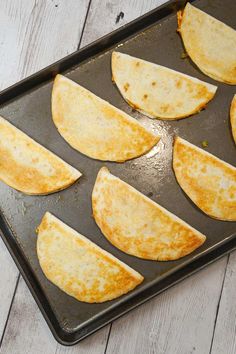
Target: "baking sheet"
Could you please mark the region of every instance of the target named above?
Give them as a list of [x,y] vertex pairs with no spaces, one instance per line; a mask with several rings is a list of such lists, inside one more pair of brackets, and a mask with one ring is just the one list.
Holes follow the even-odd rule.
[[[219,83],[203,75],[189,59],[180,59],[184,50],[180,38],[176,32],[176,14],[164,16],[170,12],[170,7],[162,5],[162,10],[156,14],[163,18],[152,25],[154,11],[135,24],[120,31],[120,43],[118,30],[114,36],[95,44],[97,53],[101,46],[101,52],[91,57],[87,54],[87,60],[62,73],[134,117],[145,126],[161,136],[161,141],[146,155],[123,164],[109,163],[93,160],[72,149],[62,138],[57,131],[51,119],[51,107],[50,103],[52,86],[52,80],[44,81],[47,75],[53,75],[67,65],[68,61],[63,61],[33,77],[25,86],[19,85],[1,95],[3,101],[12,98],[0,107],[0,114],[26,133],[82,172],[83,176],[71,187],[63,191],[47,196],[26,196],[0,182],[0,208],[11,229],[15,241],[19,249],[18,256],[27,268],[28,284],[40,293],[38,303],[47,302],[49,316],[45,315],[53,328],[58,340],[66,344],[71,344],[107,322],[107,318],[115,318],[132,307],[132,300],[136,305],[138,296],[144,302],[150,288],[165,281],[169,285],[174,282],[173,276],[176,271],[235,237],[236,223],[213,220],[202,213],[181,190],[175,179],[171,164],[172,160],[172,143],[174,135],[178,135],[200,147],[203,140],[210,142],[207,150],[235,166],[236,150],[231,134],[229,123],[229,106],[236,87]],[[205,244],[193,253],[177,261],[157,262],[139,259],[125,254],[110,244],[101,233],[92,217],[91,202],[91,192],[99,169],[104,165],[108,167],[112,173],[128,183],[184,220],[207,236]],[[36,253],[36,229],[46,211],[50,211],[60,219],[139,272],[145,277],[145,281],[132,292],[118,299],[101,304],[88,304],[79,302],[65,294],[47,280],[40,269]],[[135,111],[125,102],[112,82],[110,65],[111,53],[114,49],[185,73],[214,84],[219,87],[215,97],[202,112],[189,118],[170,122],[150,119]],[[236,3],[229,0],[223,2],[219,0],[202,0],[192,2],[195,5],[235,28],[236,28]],[[118,41],[109,50],[105,49],[112,41]],[[12,249],[16,246],[9,240],[8,248]],[[131,30],[137,27],[137,33],[130,35]],[[90,46],[88,53],[94,53]],[[124,40],[125,30],[128,38]],[[141,294],[146,294],[144,300]],[[144,23],[147,28],[143,30]],[[14,92],[21,95],[13,95]]]

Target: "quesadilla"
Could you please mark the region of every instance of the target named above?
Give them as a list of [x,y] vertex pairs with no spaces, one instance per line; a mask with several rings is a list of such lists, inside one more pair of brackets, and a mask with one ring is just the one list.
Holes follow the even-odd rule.
[[122,95],[129,105],[133,107],[137,110],[151,118],[158,118],[162,119],[173,120],[187,117],[198,112],[205,107],[208,102],[214,97],[217,87],[166,67],[162,66],[118,52],[112,52],[112,73],[113,79]]
[[37,250],[38,259],[43,272],[49,280],[67,294],[81,301],[91,303],[98,303],[114,299],[132,290],[143,281],[144,277],[109,253],[99,247],[91,241],[68,226],[48,212],[44,216],[38,229]]
[[206,237],[198,231],[129,185],[110,173],[106,167],[102,167],[99,171],[93,191],[92,196],[92,205],[94,218],[97,224],[107,239],[115,246],[124,252],[140,258],[154,260],[163,261],[176,260],[192,252],[204,243]]
[[192,201],[206,214],[214,218],[227,221],[236,221],[236,168],[222,160],[190,143],[183,139],[177,137],[174,144],[173,159],[173,166],[176,178],[180,186]]
[[230,112],[230,119],[231,123],[232,133],[235,143],[236,143],[236,95],[234,95],[231,105]]
[[53,120],[59,132],[66,141],[74,148],[80,152],[94,159],[121,162],[140,156],[147,152],[159,141],[159,137],[146,130],[143,126],[130,116],[97,96],[83,87],[61,75],[57,75],[54,82],[52,97],[52,110]]
[[183,11],[178,11],[178,31],[182,38],[186,51],[190,57],[203,73],[216,80],[235,85],[236,83],[236,31],[222,22],[218,20],[199,9],[188,3],[187,4]]
[[11,187],[24,193],[34,195],[43,195],[55,192],[66,188],[72,184],[81,176],[80,172],[65,162],[57,156],[39,144],[6,120],[0,116],[0,180],[2,181]]

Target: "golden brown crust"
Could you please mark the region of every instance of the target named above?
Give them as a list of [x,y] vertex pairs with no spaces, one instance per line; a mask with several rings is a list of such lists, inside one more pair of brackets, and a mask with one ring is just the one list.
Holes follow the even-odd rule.
[[217,219],[229,221],[236,221],[236,168],[232,166],[199,148],[178,137],[175,140],[173,154],[173,166],[176,178],[180,186],[189,197],[203,212],[212,217]]
[[224,82],[228,84],[235,85],[236,83],[236,48],[235,44],[236,40],[236,31],[227,25],[188,3],[183,11],[177,13],[178,25],[177,31],[180,33],[186,50],[189,56],[204,74],[218,81]]
[[37,252],[41,268],[48,279],[66,293],[80,301],[91,303],[98,303],[114,299],[132,290],[143,281],[143,277],[138,273],[113,256],[96,245],[66,225],[47,211],[38,229]]
[[184,74],[162,66],[140,59],[131,56],[123,53],[112,52],[112,75],[121,94],[129,105],[135,109],[151,118],[156,118],[170,120],[185,118],[198,112],[205,107],[208,102],[214,97],[217,87],[204,82]]
[[201,245],[205,240],[205,236],[145,196],[127,184],[111,174],[104,166],[99,172],[96,180],[92,195],[92,201],[93,215],[96,222],[107,239],[116,247],[129,254],[145,259],[165,261],[178,259],[192,252]]
[[147,130],[133,118],[95,95],[91,92],[61,75],[57,75],[54,82],[52,97],[52,112],[53,120],[59,132],[66,141],[74,148],[84,154],[92,158],[102,160],[121,162],[138,157],[149,151],[158,142],[160,138]]
[[232,131],[232,134],[235,142],[236,144],[236,95],[234,95],[231,105],[230,110],[230,119]]
[[38,195],[43,195],[55,192],[66,188],[75,182],[82,174],[51,152],[39,144],[1,117],[0,118],[0,179],[11,187],[27,194]]
[[181,25],[183,17],[183,10],[179,10],[177,13],[177,32],[180,32],[181,30]]

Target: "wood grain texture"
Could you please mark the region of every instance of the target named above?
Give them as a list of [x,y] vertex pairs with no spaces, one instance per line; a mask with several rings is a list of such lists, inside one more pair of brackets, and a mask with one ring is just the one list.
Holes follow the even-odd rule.
[[38,308],[25,283],[21,277],[9,319],[7,328],[3,340],[0,352],[2,354],[30,354],[37,353],[50,354],[55,353],[56,343],[46,325],[41,313]]
[[72,347],[65,347],[57,343],[54,339],[28,288],[21,277],[19,284],[12,308],[6,332],[2,344],[0,352],[2,354],[55,354],[72,354],[76,353],[83,354],[103,354],[106,345],[109,327],[108,326],[99,331],[79,344],[79,350],[78,346]]
[[[132,0],[128,1],[124,0],[110,0],[104,1],[96,0],[92,0],[83,36],[81,45],[84,46],[101,37],[133,20],[147,12],[162,4],[166,2],[166,0]],[[117,16],[123,11],[124,17],[118,21]]]
[[235,251],[230,255],[225,277],[224,286],[222,290],[222,294],[218,313],[213,341],[211,354],[236,354],[236,251]]
[[9,310],[14,292],[18,275],[18,271],[14,263],[5,247],[5,245],[0,237],[0,280],[1,278],[0,285],[0,299],[1,297],[0,306],[0,340],[3,333]]
[[[89,1],[90,0],[70,1],[51,0],[44,1],[22,0],[1,0],[0,15],[0,89],[3,89],[20,80],[47,65],[76,50],[78,42],[80,38]],[[0,339],[2,336],[5,324],[15,288],[18,275],[18,271],[15,266],[2,241],[0,243],[0,295],[1,299],[0,306]],[[71,19],[73,19],[73,32],[71,29]],[[24,339],[22,342],[22,350],[24,347]]]
[[77,1],[71,0],[47,0],[43,1],[39,0],[1,0],[0,17],[0,50],[1,56],[0,67],[1,79],[0,88],[2,89],[37,71],[76,50],[81,34],[89,0],[81,0]]
[[153,353],[163,354],[167,353],[176,354],[208,354],[210,349],[212,335],[214,327],[214,323],[218,301],[220,295],[219,290],[221,286],[224,275],[224,270],[226,263],[226,258],[224,258],[192,276],[136,310],[113,323],[110,337],[107,349],[107,354],[121,354],[125,353],[146,354]]

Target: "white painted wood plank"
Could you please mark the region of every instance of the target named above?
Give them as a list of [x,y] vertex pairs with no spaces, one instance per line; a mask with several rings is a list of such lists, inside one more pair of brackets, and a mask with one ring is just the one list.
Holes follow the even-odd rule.
[[[0,13],[0,90],[10,85],[68,54],[76,49],[81,34],[89,0],[80,0],[79,2],[71,0],[67,1],[54,0],[50,1],[15,0],[1,0]],[[1,240],[0,245],[0,295],[1,299],[0,306],[0,338],[1,338],[16,283],[18,272]],[[22,340],[22,348],[24,348],[24,340]],[[37,331],[34,333],[37,338]],[[11,336],[8,330],[8,336]],[[31,327],[34,328],[31,322]]]
[[34,4],[32,1],[28,1],[28,7],[25,1],[18,0],[18,4],[16,1],[1,0],[0,15],[0,58],[1,56],[0,65],[0,89],[6,88],[20,79],[22,75],[19,69],[18,70],[21,56],[22,47],[24,42],[24,38],[31,12],[32,12]]
[[[32,8],[30,1],[28,2],[28,6],[22,6],[22,2],[19,1],[19,6],[15,6],[15,2],[12,1],[2,0],[0,10],[0,86],[0,90],[8,86],[17,81],[19,74],[17,71],[17,67],[20,56],[20,43],[19,39],[26,26],[26,22],[27,22]],[[0,296],[1,300],[0,305],[0,339],[2,336],[5,323],[9,310],[16,284],[16,281],[19,273],[14,264],[14,263],[4,245],[2,240],[0,240],[0,280],[1,278],[0,287]],[[22,21],[24,18],[26,21]]]
[[45,354],[50,354],[55,353],[55,348],[56,346],[55,341],[46,325],[42,315],[37,306],[28,288],[22,278],[20,278],[18,288],[12,308],[6,334],[3,339],[2,346],[0,350],[1,354],[34,354],[38,353]]
[[[114,0],[101,1],[99,0],[92,0],[88,17],[86,24],[82,41],[82,46],[86,45],[99,38],[135,19],[145,13],[166,2],[168,0],[129,0],[131,1],[121,0],[120,1]],[[117,17],[122,11],[124,15],[123,19],[121,18],[117,24],[116,21]]]
[[1,298],[0,305],[0,340],[2,335],[7,317],[12,298],[15,288],[16,282],[18,275],[18,271],[15,265],[8,252],[5,248],[5,246],[3,242],[0,237],[0,280],[1,278],[0,285],[0,300]]
[[109,327],[104,328],[88,338],[75,347],[64,347],[56,343],[44,319],[27,286],[21,277],[20,280],[12,308],[9,323],[8,321],[7,333],[4,337],[0,353],[3,354],[15,353],[20,354],[69,354],[73,353],[84,354],[103,354],[106,345]]
[[103,354],[105,349],[109,330],[109,326],[102,329],[93,335],[87,338],[77,346],[73,347],[65,347],[58,344],[53,337],[27,286],[21,277],[14,300],[7,327],[0,350],[0,354],[8,354],[12,353],[23,354],[70,354],[74,353],[83,354]]
[[1,0],[0,15],[0,52],[1,56],[0,65],[0,87],[1,89],[10,85],[48,65],[76,50],[81,34],[89,0],[81,0],[77,1],[71,0],[35,0]]
[[217,306],[226,263],[226,257],[201,271],[160,295],[131,313],[113,323],[110,337],[107,349],[107,354],[121,354],[125,353],[146,354],[152,353],[165,354],[208,354],[210,349],[212,335]]
[[230,255],[225,278],[217,319],[213,341],[212,350],[212,354],[236,354],[236,251]]

